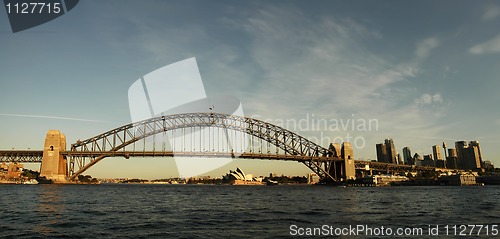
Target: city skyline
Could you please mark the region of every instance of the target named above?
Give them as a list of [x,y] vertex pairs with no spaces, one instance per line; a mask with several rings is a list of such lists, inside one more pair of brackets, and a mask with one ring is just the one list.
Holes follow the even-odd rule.
[[[500,114],[495,110],[500,99],[499,90],[500,34],[497,27],[500,22],[500,4],[494,1],[471,2],[467,1],[367,2],[361,5],[353,2],[333,1],[242,2],[210,1],[173,2],[167,1],[84,1],[65,16],[34,28],[15,34],[11,32],[5,11],[0,10],[0,42],[3,46],[0,67],[0,115],[0,149],[41,149],[47,130],[57,129],[66,134],[69,144],[131,122],[127,101],[127,91],[131,84],[147,73],[166,65],[196,56],[208,96],[226,94],[237,96],[245,106],[245,115],[275,122],[293,119],[297,122],[309,116],[333,124],[337,120],[339,126],[318,130],[312,126],[295,129],[299,134],[319,140],[351,137],[356,158],[377,159],[375,145],[382,139],[393,138],[400,147],[409,146],[415,153],[432,154],[431,146],[445,142],[453,145],[458,141],[477,141],[481,142],[482,158],[500,166]],[[110,158],[104,160],[88,173],[92,176],[162,178],[176,175],[174,162],[168,159]],[[310,172],[303,164],[257,160],[238,160],[210,174],[218,175],[238,166],[246,171],[264,175],[273,172],[297,175]],[[351,119],[355,121],[377,119],[377,126],[364,131],[357,127],[343,127]]]
[[[468,143],[465,141],[459,141],[455,142],[455,147],[448,148],[446,143],[432,145],[431,149],[431,153],[426,154],[423,148],[420,156],[418,152],[412,155],[410,146],[404,146],[402,150],[402,154],[398,153],[394,139],[388,138],[382,143],[376,144],[377,162],[422,166],[430,166],[440,168],[469,170],[476,171],[482,169],[484,170],[491,166],[492,162],[489,160],[483,160],[481,150],[480,143],[477,141],[471,141]],[[441,144],[443,148],[441,151]]]

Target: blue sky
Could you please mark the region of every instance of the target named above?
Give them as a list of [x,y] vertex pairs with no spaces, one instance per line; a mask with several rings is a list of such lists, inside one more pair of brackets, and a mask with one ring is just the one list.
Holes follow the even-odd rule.
[[[308,130],[292,129],[307,137],[345,137],[362,138],[366,146],[355,148],[355,158],[376,159],[375,144],[391,137],[400,151],[407,145],[420,154],[430,154],[432,145],[447,142],[450,147],[457,140],[480,140],[484,159],[500,164],[500,114],[498,110],[500,82],[500,3],[493,1],[122,1],[82,1],[68,14],[35,28],[16,33],[11,32],[5,11],[0,11],[0,149],[42,148],[47,129],[58,129],[67,135],[69,144],[130,122],[127,91],[131,84],[142,76],[163,66],[191,57],[196,57],[208,96],[233,95],[241,99],[246,115],[274,121],[310,118],[341,121],[377,119],[379,127],[369,130]],[[89,171],[94,177],[135,177],[154,178],[176,176],[175,165],[171,159],[116,159],[104,160]],[[248,174],[265,175],[269,173],[304,174],[310,171],[299,163],[247,160],[232,163],[209,174],[217,176],[240,165]],[[39,118],[16,116],[11,114],[49,116],[73,119]]]

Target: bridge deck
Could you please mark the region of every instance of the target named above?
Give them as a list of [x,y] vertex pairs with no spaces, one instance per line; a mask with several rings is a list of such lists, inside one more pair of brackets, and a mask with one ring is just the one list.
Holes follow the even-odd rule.
[[[98,157],[103,155],[106,157],[123,157],[127,158],[132,157],[198,157],[202,158],[204,157],[217,158],[215,157],[226,158],[259,159],[293,161],[301,162],[310,161],[322,162],[329,161],[342,161],[342,158],[334,158],[292,155],[263,154],[257,153],[237,153],[235,154],[227,152],[192,152],[154,151],[128,151],[106,152],[95,152],[91,151],[85,152],[77,152],[66,151],[60,153],[67,157]],[[0,150],[0,162],[41,163],[43,155],[43,150]],[[355,162],[357,170],[364,170],[367,164],[371,170],[380,171],[434,171],[438,168],[433,167],[429,167],[405,165],[382,163],[356,160]]]
[[226,158],[234,158],[257,159],[283,160],[296,161],[302,162],[303,161],[340,161],[343,159],[337,158],[316,157],[312,156],[288,155],[269,154],[251,153],[241,153],[219,152],[181,152],[165,151],[161,152],[153,151],[141,151],[137,152],[133,151],[118,151],[116,152],[63,152],[62,154],[68,157],[74,156],[75,157],[96,157],[100,156],[111,157],[123,157],[127,158],[132,157],[201,157],[218,158],[216,157]]
[[14,162],[33,163],[38,163],[42,161],[43,154],[43,150],[3,150],[1,151],[0,152],[0,162]]
[[[219,152],[192,152],[154,151],[128,151],[106,152],[96,152],[92,151],[84,152],[76,152],[66,151],[60,153],[67,157],[97,157],[101,156],[110,157],[123,157],[127,158],[132,157],[174,157],[172,156],[181,157],[208,157],[212,158],[216,157],[227,158],[264,159],[275,160],[298,161],[298,162],[309,161],[340,161],[343,159],[337,158],[332,158],[308,156],[292,155],[263,154],[257,153],[241,153]],[[39,150],[6,150],[4,151],[0,151],[0,162],[42,162],[43,151]]]

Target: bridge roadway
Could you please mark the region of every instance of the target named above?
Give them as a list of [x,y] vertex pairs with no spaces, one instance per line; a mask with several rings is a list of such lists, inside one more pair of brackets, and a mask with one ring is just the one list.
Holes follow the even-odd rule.
[[[182,152],[164,151],[160,152],[156,151],[126,151],[104,152],[94,152],[90,151],[84,152],[77,152],[65,151],[60,153],[68,158],[73,156],[80,157],[96,157],[104,155],[107,157],[123,157],[127,158],[132,157],[210,157],[254,159],[295,161],[299,162],[312,161],[320,162],[331,161],[342,161],[342,158],[313,157],[309,156],[293,155],[259,154],[261,153],[238,153],[236,154],[228,152]],[[431,167],[394,164],[356,160],[355,163],[355,168],[358,170],[366,170],[366,166],[369,166],[368,170],[393,172],[394,171],[434,171],[439,168]],[[0,162],[38,163],[42,163],[43,151],[41,150],[0,150]]]
[[[80,157],[97,157],[101,156],[108,157],[123,157],[127,158],[134,157],[174,157],[172,156],[181,157],[216,157],[227,158],[260,159],[279,160],[303,162],[304,161],[316,161],[320,162],[329,161],[342,161],[342,159],[337,157],[333,158],[292,155],[260,154],[262,153],[238,153],[236,154],[228,152],[185,152],[163,151],[114,151],[104,152],[100,151],[92,152],[94,151],[78,152],[65,151],[60,153],[68,158],[73,156]],[[43,151],[39,150],[5,150],[0,152],[0,162],[12,162],[35,163],[42,163]]]
[[43,154],[43,150],[0,150],[0,162],[10,162],[31,163],[41,163],[42,161]]

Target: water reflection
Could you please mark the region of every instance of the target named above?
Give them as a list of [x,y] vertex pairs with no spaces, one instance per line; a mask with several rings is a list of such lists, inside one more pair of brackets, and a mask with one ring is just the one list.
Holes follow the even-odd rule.
[[65,210],[65,206],[62,199],[63,192],[62,191],[63,187],[60,185],[49,185],[40,185],[40,190],[38,196],[39,200],[35,211],[40,222],[34,228],[35,233],[44,235],[57,234],[58,230],[53,226],[63,222],[63,215]]

